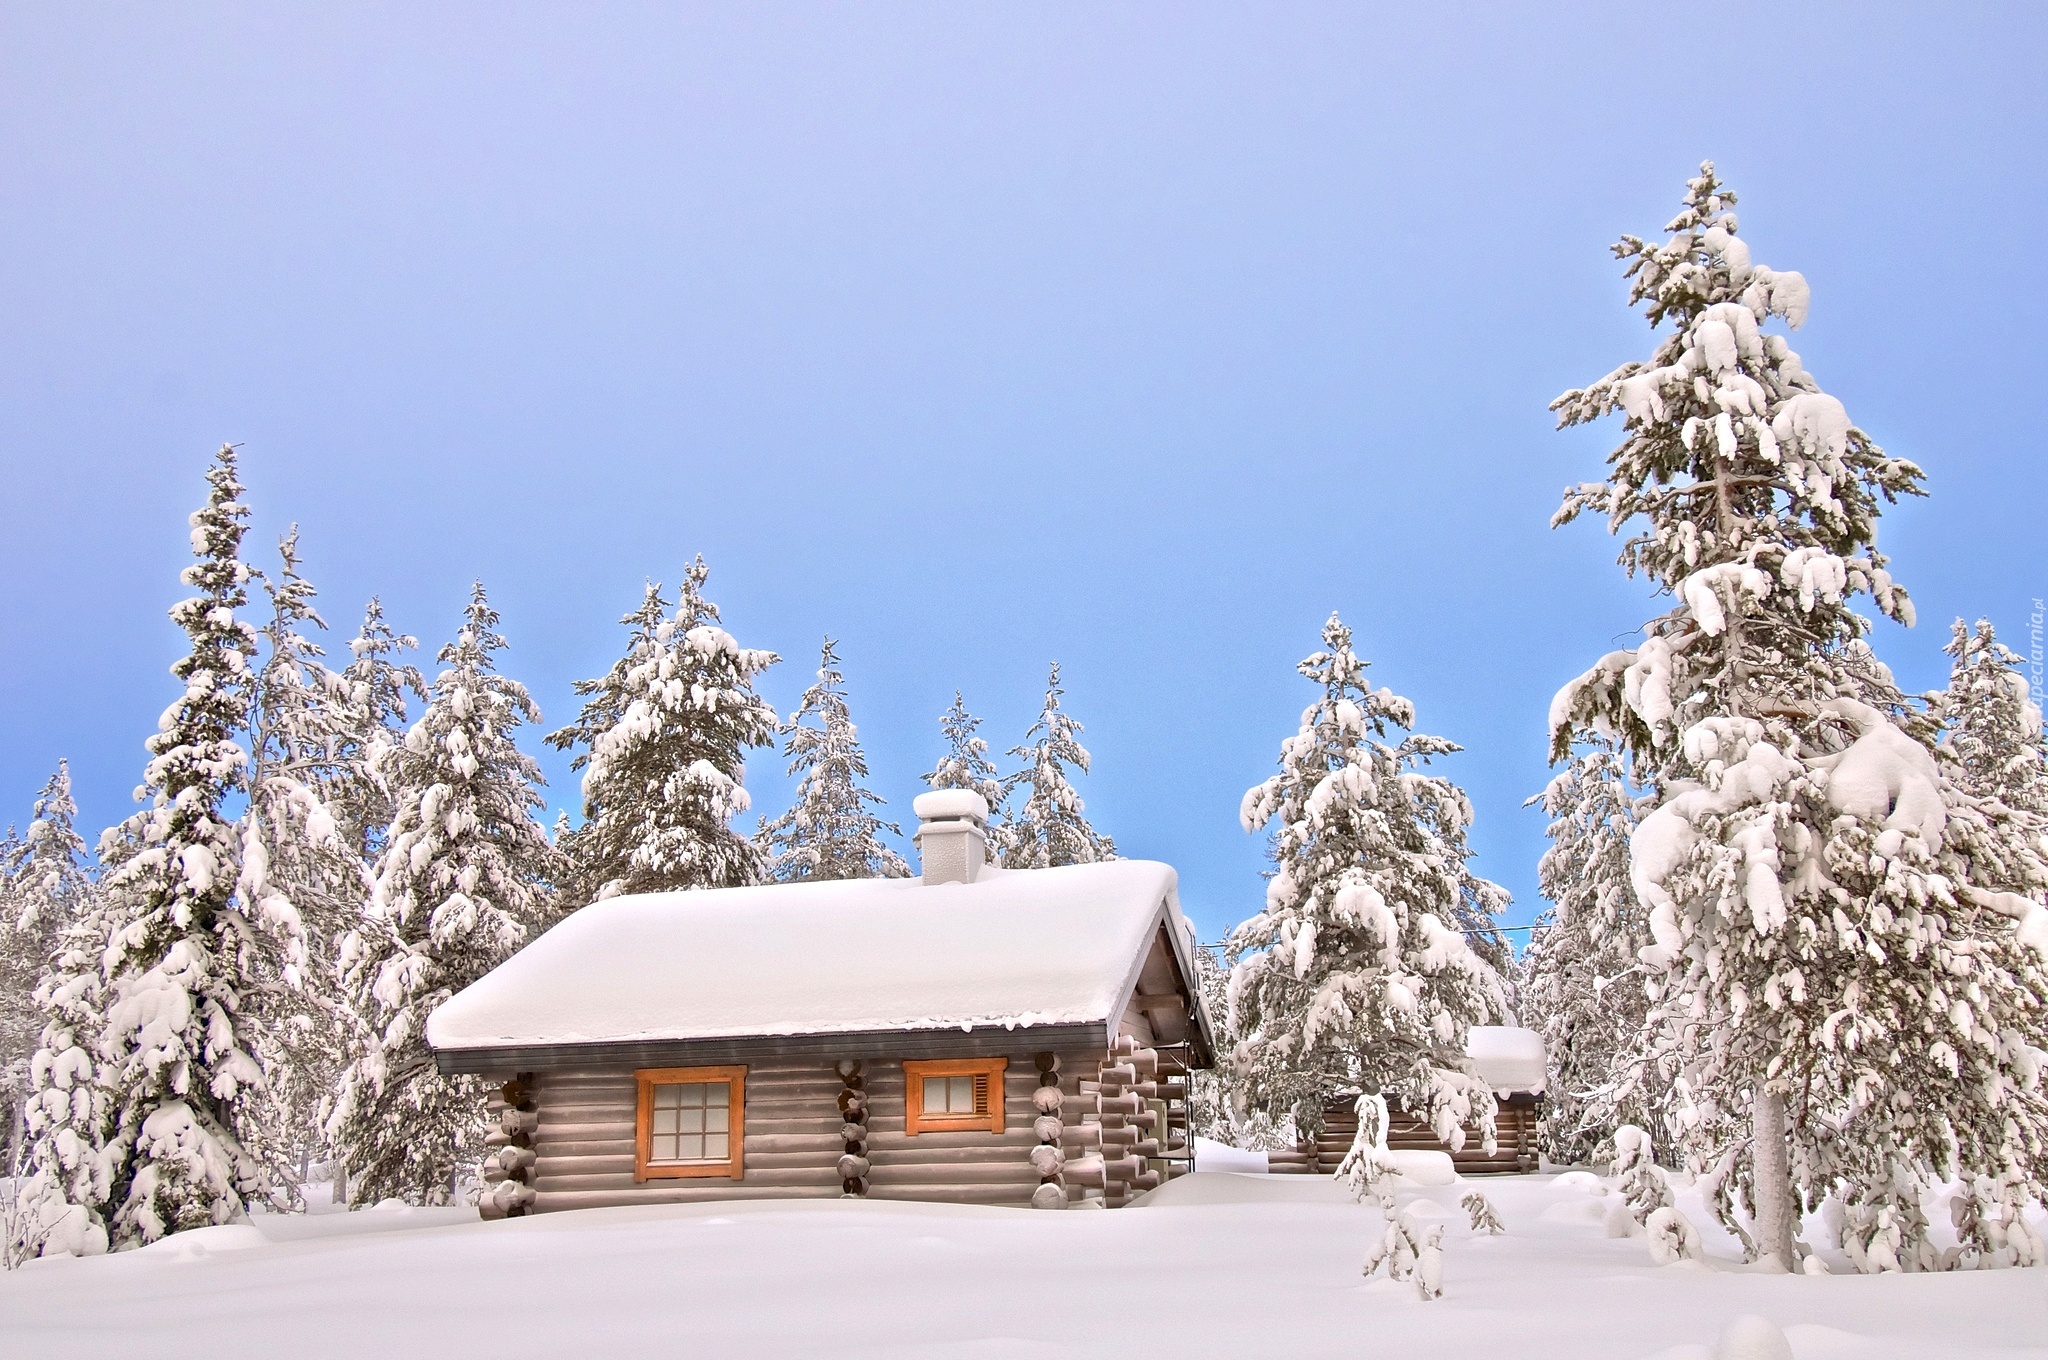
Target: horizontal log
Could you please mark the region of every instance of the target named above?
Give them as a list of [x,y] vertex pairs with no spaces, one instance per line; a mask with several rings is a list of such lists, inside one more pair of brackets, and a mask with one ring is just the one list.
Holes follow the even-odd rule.
[[635,1149],[635,1141],[631,1136],[600,1139],[568,1140],[536,1140],[535,1149],[543,1159],[572,1158],[589,1156],[632,1155]]
[[650,1187],[693,1181],[716,1187],[738,1188],[746,1186],[773,1187],[838,1185],[840,1179],[832,1165],[807,1168],[759,1169],[747,1166],[743,1180],[735,1181],[725,1176],[682,1178],[655,1178],[643,1183],[634,1181],[631,1170],[599,1174],[545,1175],[536,1184],[538,1189],[549,1192],[570,1190],[621,1189],[644,1183]]
[[967,1146],[976,1147],[1003,1146],[1033,1146],[1038,1141],[1029,1121],[1019,1123],[1006,1123],[1006,1131],[999,1136],[984,1130],[929,1132],[913,1136],[905,1134],[900,1121],[895,1121],[893,1128],[877,1120],[868,1124],[870,1144],[893,1146],[908,1145],[931,1147]]
[[955,1203],[1030,1209],[1030,1195],[991,1195],[987,1187],[966,1185],[962,1186],[929,1186],[882,1189],[871,1187],[867,1198],[903,1202]]
[[980,1162],[1005,1165],[1028,1165],[1031,1151],[1038,1145],[1034,1142],[1013,1147],[968,1147],[934,1148],[900,1145],[881,1147],[870,1143],[867,1154],[876,1167],[927,1164],[966,1164]]
[[636,1135],[636,1124],[632,1117],[612,1120],[545,1125],[537,1131],[536,1141],[543,1142],[559,1140],[569,1141],[597,1139],[622,1136],[630,1139]]
[[843,1149],[843,1140],[836,1126],[828,1133],[756,1133],[753,1123],[749,1120],[744,1141],[747,1155],[751,1157],[758,1153],[815,1152],[830,1149],[835,1157]]
[[962,1163],[919,1165],[875,1165],[869,1176],[873,1186],[906,1186],[928,1184],[1027,1184],[1034,1187],[1041,1179],[1027,1161],[1016,1165],[977,1163]]

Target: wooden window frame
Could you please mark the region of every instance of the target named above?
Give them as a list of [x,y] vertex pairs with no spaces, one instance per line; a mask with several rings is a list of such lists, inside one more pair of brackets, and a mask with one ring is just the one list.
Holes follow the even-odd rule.
[[[644,1069],[635,1070],[636,1098],[635,1182],[676,1178],[727,1177],[736,1181],[743,1179],[745,1078],[748,1070],[745,1065]],[[651,1162],[652,1113],[653,1091],[657,1085],[696,1083],[708,1084],[721,1081],[729,1083],[728,1128],[730,1158],[719,1162],[656,1164]]]
[[[1001,1134],[1005,1131],[1005,1099],[1004,1080],[1008,1061],[1007,1057],[935,1060],[905,1060],[902,1064],[905,1080],[905,1135],[912,1136],[924,1133],[980,1131]],[[987,1112],[968,1115],[925,1115],[922,1102],[924,1077],[982,1076],[987,1078],[988,1108]]]

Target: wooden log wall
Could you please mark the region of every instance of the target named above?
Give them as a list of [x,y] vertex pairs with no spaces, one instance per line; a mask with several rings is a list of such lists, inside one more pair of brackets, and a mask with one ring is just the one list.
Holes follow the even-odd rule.
[[[1535,1146],[1537,1104],[1535,1097],[1517,1094],[1498,1100],[1496,1110],[1496,1153],[1485,1154],[1477,1120],[1464,1125],[1465,1146],[1454,1153],[1419,1116],[1391,1106],[1387,1144],[1390,1149],[1443,1151],[1450,1154],[1456,1171],[1464,1175],[1533,1172],[1538,1168]],[[1295,1153],[1287,1170],[1308,1170],[1311,1163],[1332,1172],[1350,1146],[1359,1122],[1350,1099],[1324,1107],[1322,1132],[1312,1149],[1305,1148]],[[1269,1154],[1269,1161],[1275,1161],[1285,1154]]]
[[[899,1062],[868,1061],[858,1074],[865,1118],[852,1121],[839,1103],[855,1087],[829,1061],[765,1063],[750,1066],[747,1076],[743,1179],[695,1178],[634,1181],[637,1090],[631,1069],[544,1073],[533,1079],[532,1208],[542,1212],[588,1207],[753,1198],[825,1198],[845,1194],[848,1179],[860,1179],[869,1198],[1029,1206],[1043,1179],[1032,1154],[1039,1147],[1038,1070],[1029,1051],[1013,1056],[1001,1087],[1006,1131],[905,1134],[903,1072]],[[1070,1074],[1093,1069],[1100,1055],[1060,1052],[1053,1076],[1063,1098],[1079,1096],[1079,1081]],[[851,1156],[865,1163],[863,1177],[847,1177],[841,1160]],[[858,1122],[863,1132],[858,1153],[850,1151],[847,1127]]]
[[870,1164],[867,1158],[867,1098],[862,1060],[846,1060],[835,1064],[835,1071],[840,1076],[843,1088],[836,1099],[843,1122],[841,1132],[844,1150],[836,1166],[841,1177],[842,1195],[846,1197],[866,1197]]
[[488,1152],[480,1169],[486,1187],[478,1202],[481,1216],[488,1219],[524,1216],[534,1211],[537,1196],[532,1186],[538,1160],[533,1143],[539,1122],[532,1074],[518,1074],[493,1094],[489,1107],[498,1127],[485,1136]]
[[1068,1182],[1081,1198],[1102,1200],[1106,1207],[1116,1207],[1190,1168],[1187,1067],[1177,1048],[1162,1050],[1142,1045],[1135,1035],[1121,1035],[1109,1053],[1096,1064],[1093,1078],[1079,1083],[1079,1095],[1070,1112],[1079,1117],[1062,1131],[1069,1157]]
[[870,1198],[1029,1206],[1041,1179],[1030,1158],[1039,1141],[1035,1128],[1037,1073],[1028,1053],[1013,1057],[1001,1079],[1005,1132],[973,1131],[905,1134],[905,1085],[901,1063],[877,1062],[870,1069],[869,1157],[871,1164]]
[[1031,1205],[1040,1209],[1063,1209],[1069,1206],[1069,1199],[1064,1177],[1065,1154],[1062,1145],[1064,1092],[1060,1089],[1058,1053],[1048,1051],[1035,1054],[1033,1060],[1037,1075],[1037,1084],[1032,1093],[1034,1111],[1033,1131],[1039,1141],[1030,1154],[1033,1167],[1040,1177],[1040,1184],[1032,1193]]
[[634,1181],[637,1092],[633,1070],[541,1073],[535,1189],[539,1211],[645,1203],[669,1203],[746,1198],[835,1197],[842,1189],[836,1163],[844,1148],[837,1098],[844,1085],[829,1063],[750,1066],[745,1092],[744,1180],[703,1177]]

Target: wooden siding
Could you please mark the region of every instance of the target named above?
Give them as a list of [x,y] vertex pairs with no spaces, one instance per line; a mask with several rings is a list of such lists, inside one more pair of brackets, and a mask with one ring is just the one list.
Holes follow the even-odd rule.
[[[535,1075],[539,1125],[535,1136],[537,1209],[541,1212],[589,1207],[754,1198],[829,1198],[842,1192],[837,1163],[844,1150],[837,1099],[843,1085],[829,1060],[749,1064],[746,1081],[743,1179],[635,1181],[636,1086],[633,1068],[550,1071]],[[1028,1162],[1036,1143],[1032,1097],[1037,1079],[1029,1048],[1013,1053],[1003,1085],[1006,1132],[931,1132],[906,1137],[903,1072],[899,1061],[871,1060],[863,1070],[869,1104],[867,1151],[871,1198],[1027,1206],[1039,1179]],[[1062,1052],[1061,1088],[1076,1095],[1083,1067],[1092,1077],[1099,1053]]]
[[[1485,1154],[1477,1121],[1465,1124],[1465,1146],[1453,1153],[1420,1118],[1396,1107],[1390,1111],[1389,1149],[1442,1151],[1449,1153],[1459,1174],[1506,1174],[1535,1171],[1536,1100],[1519,1094],[1496,1101],[1496,1153]],[[1268,1155],[1273,1171],[1286,1173],[1333,1173],[1352,1142],[1359,1122],[1349,1100],[1324,1107],[1322,1133],[1314,1145]]]

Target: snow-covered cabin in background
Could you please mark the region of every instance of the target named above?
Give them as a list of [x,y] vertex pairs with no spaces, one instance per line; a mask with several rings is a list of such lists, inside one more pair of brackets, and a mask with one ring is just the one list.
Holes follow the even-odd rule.
[[[1490,1155],[1485,1152],[1476,1120],[1465,1125],[1465,1145],[1454,1151],[1444,1145],[1422,1118],[1395,1105],[1390,1111],[1388,1144],[1391,1149],[1447,1151],[1460,1174],[1532,1172],[1538,1170],[1537,1117],[1545,1086],[1546,1056],[1540,1032],[1512,1026],[1474,1026],[1468,1032],[1467,1055],[1476,1074],[1488,1082],[1496,1096],[1496,1151]],[[1294,1149],[1268,1155],[1275,1172],[1333,1172],[1357,1135],[1356,1090],[1331,1095],[1323,1107],[1323,1127],[1318,1137]]]
[[942,790],[916,798],[923,877],[791,884],[615,897],[586,906],[432,1014],[426,1032],[440,1069],[499,1081],[484,1215],[708,1199],[860,1196],[1054,1208],[1093,1202],[1111,1207],[1188,1169],[1187,1071],[1213,1064],[1214,1036],[1193,984],[1192,933],[1178,907],[1173,869],[1137,859],[1021,872],[985,863],[986,803],[969,790]]

